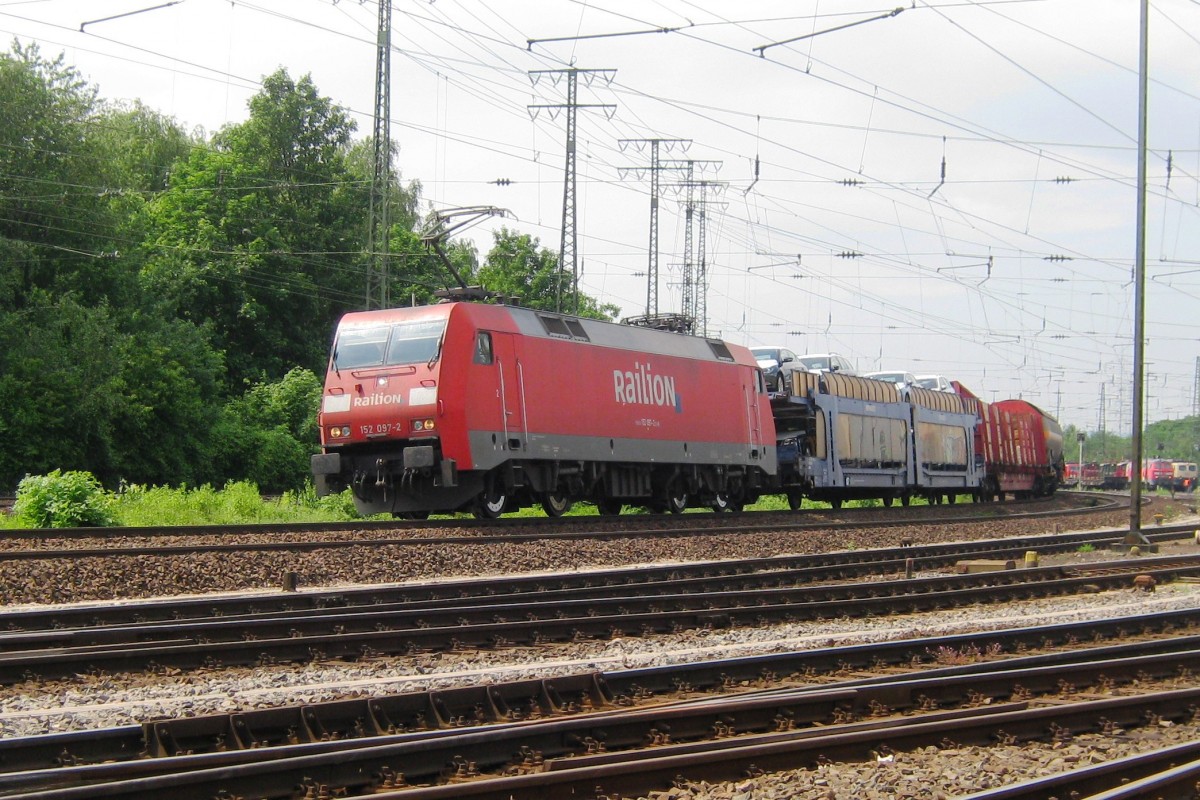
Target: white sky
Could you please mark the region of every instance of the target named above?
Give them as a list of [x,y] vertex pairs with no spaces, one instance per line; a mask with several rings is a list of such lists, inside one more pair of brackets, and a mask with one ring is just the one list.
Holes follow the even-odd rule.
[[[677,138],[693,142],[662,157],[721,162],[698,177],[728,183],[707,205],[708,331],[735,342],[844,353],[862,370],[893,369],[946,374],[988,400],[1020,396],[1089,431],[1098,429],[1103,390],[1106,429],[1127,434],[1130,426],[1139,4],[1133,0],[919,0],[898,14],[757,52],[754,48],[888,14],[898,1],[510,0],[395,0],[393,7],[392,135],[401,147],[397,168],[435,208],[495,204],[514,216],[483,223],[468,233],[486,253],[493,224],[529,233],[559,249],[566,117],[542,112],[532,119],[527,106],[565,102],[565,81],[530,81],[529,69],[615,69],[612,82],[579,83],[579,103],[615,104],[612,119],[596,109],[578,112],[578,228],[583,290],[633,315],[645,312],[649,198],[648,153],[617,146],[620,139]],[[192,0],[103,23],[89,21],[159,5],[163,0],[0,0],[0,32],[66,56],[108,99],[135,98],[185,124],[212,131],[243,118],[260,79],[282,65],[295,78],[310,72],[320,92],[352,112],[362,137],[372,130],[376,4],[357,0]],[[1150,143],[1147,233],[1147,422],[1190,415],[1200,342],[1200,2],[1155,0],[1150,11]],[[659,311],[678,311],[684,244],[682,195],[665,172],[660,217]]]

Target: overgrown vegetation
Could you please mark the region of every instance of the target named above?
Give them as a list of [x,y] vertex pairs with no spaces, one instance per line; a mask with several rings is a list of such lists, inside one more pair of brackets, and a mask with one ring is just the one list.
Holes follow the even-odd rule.
[[[216,525],[224,524],[344,521],[358,518],[349,489],[337,496],[318,498],[311,483],[304,483],[301,489],[264,496],[258,484],[248,480],[231,481],[219,488],[207,484],[196,487],[149,486],[123,483],[116,491],[106,491],[95,477],[85,472],[62,473],[57,470],[43,476],[27,476],[20,484],[13,515],[0,515],[0,528],[39,527]],[[787,498],[770,494],[747,508],[758,511],[788,511]],[[578,502],[568,514],[572,516],[597,515],[594,504]],[[536,506],[517,511],[513,516],[543,517],[542,509]],[[846,507],[879,507],[879,500],[861,500],[848,502]],[[828,504],[804,501],[803,508],[828,508]],[[626,507],[625,514],[651,513],[643,509]],[[690,513],[710,513],[707,509],[693,508]]]
[[91,473],[77,471],[63,472],[55,470],[46,475],[25,477],[20,483],[13,510],[14,518],[25,527],[48,528],[104,526],[115,524],[115,516],[112,512],[112,499]]
[[[1160,458],[1179,461],[1200,461],[1200,417],[1190,416],[1175,420],[1162,420],[1146,426],[1142,439],[1143,460]],[[1083,444],[1083,463],[1117,463],[1129,459],[1132,451],[1132,438],[1107,432],[1083,432],[1085,436]],[[1064,455],[1067,462],[1075,462],[1079,459],[1078,436],[1082,431],[1073,425],[1067,425],[1064,430]]]
[[196,487],[154,487],[127,485],[114,492],[107,491],[88,472],[53,472],[43,476],[30,476],[21,481],[12,515],[0,519],[0,527],[164,526],[343,521],[358,518],[349,493],[317,499],[311,484],[298,491],[287,491],[278,496],[263,496],[256,485],[248,481],[231,482],[220,488],[207,485]]

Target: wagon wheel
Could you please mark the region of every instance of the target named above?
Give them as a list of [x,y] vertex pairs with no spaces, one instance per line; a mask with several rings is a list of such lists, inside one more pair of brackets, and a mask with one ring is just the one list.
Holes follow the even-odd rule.
[[893,498],[891,495],[887,495],[882,498],[882,503],[884,507],[891,507],[893,503]]
[[569,497],[564,493],[551,491],[543,494],[541,500],[542,508],[549,517],[559,517],[568,512],[572,508],[573,503]]
[[503,486],[495,475],[488,475],[485,481],[484,489],[476,499],[476,503],[473,512],[474,516],[479,519],[494,519],[504,513],[508,500],[507,494]]
[[843,502],[841,498],[835,498],[829,501],[833,510],[841,510]]
[[798,510],[802,507],[803,495],[799,490],[793,489],[787,491],[787,497],[789,509],[794,511]]

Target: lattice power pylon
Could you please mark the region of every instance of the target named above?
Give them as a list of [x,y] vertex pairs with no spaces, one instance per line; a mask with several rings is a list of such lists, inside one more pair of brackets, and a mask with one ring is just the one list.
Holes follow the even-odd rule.
[[685,149],[691,144],[691,140],[652,138],[650,139],[624,139],[617,142],[622,149],[628,145],[634,145],[640,149],[645,145],[649,145],[651,158],[649,168],[637,167],[629,168],[638,173],[648,168],[651,183],[650,196],[650,221],[648,259],[646,317],[658,316],[659,234],[658,216],[660,193],[660,185],[659,172],[668,169],[681,169],[678,164],[662,165],[659,158],[660,148],[664,147],[669,152],[677,145]]
[[366,309],[385,308],[390,305],[389,249],[389,210],[391,173],[390,100],[391,4],[389,0],[380,0],[378,21],[375,98],[373,137],[373,166],[370,196],[367,247],[367,266]]
[[578,108],[602,108],[610,118],[615,109],[615,104],[580,104],[577,100],[578,76],[583,75],[588,86],[597,74],[610,84],[616,71],[610,69],[592,70],[568,68],[548,70],[534,70],[529,73],[535,85],[541,76],[548,75],[556,79],[565,76],[567,80],[567,96],[565,104],[535,104],[528,107],[535,116],[539,109],[559,110],[564,108],[567,112],[566,149],[560,255],[560,270],[556,290],[556,310],[562,311],[562,285],[563,275],[569,267],[575,296],[575,305],[578,310],[578,275],[576,187],[577,162],[576,157],[576,117]]

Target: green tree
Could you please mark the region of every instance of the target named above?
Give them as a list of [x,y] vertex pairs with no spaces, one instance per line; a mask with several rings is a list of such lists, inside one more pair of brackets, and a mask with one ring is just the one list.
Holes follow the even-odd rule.
[[265,491],[278,492],[302,488],[309,477],[310,456],[317,451],[316,413],[322,392],[321,380],[312,372],[301,367],[290,371],[279,381],[257,383],[242,396],[227,402],[216,425],[214,438],[216,471],[227,478],[248,479]]
[[201,476],[210,458],[208,432],[219,406],[221,363],[200,332],[189,324],[133,314],[123,319],[107,305],[88,307],[67,296],[54,300],[43,294],[25,309],[0,316],[0,437],[7,443],[0,450],[0,486],[12,486],[26,473],[44,473],[56,468],[87,470],[112,487],[121,479],[139,482],[189,482]]
[[571,275],[559,269],[557,253],[541,247],[538,239],[527,234],[518,234],[503,227],[493,235],[494,243],[476,277],[485,289],[507,297],[519,297],[522,305],[543,310],[560,310],[582,316],[608,320],[613,320],[620,311],[614,304],[602,303],[586,294],[574,292]]
[[128,243],[119,237],[119,218],[111,201],[124,187],[107,179],[104,156],[95,139],[96,92],[61,58],[46,60],[35,45],[25,47],[15,43],[10,53],[0,54],[0,259],[6,268],[0,271],[0,311],[26,308],[40,290],[55,296],[73,292],[83,302],[96,304],[126,299],[133,286],[133,274],[117,255]]
[[154,200],[149,211],[152,229],[148,261],[143,273],[147,290],[163,301],[167,312],[191,321],[212,321],[213,346],[225,354],[229,388],[237,390],[264,377],[280,377],[296,364],[315,369],[325,362],[330,329],[343,311],[361,306],[365,284],[361,264],[367,188],[346,165],[353,124],[346,112],[318,93],[309,76],[294,82],[282,69],[265,79],[262,91],[251,100],[249,120],[223,129],[213,139],[210,148],[196,148],[171,176],[169,188]]

